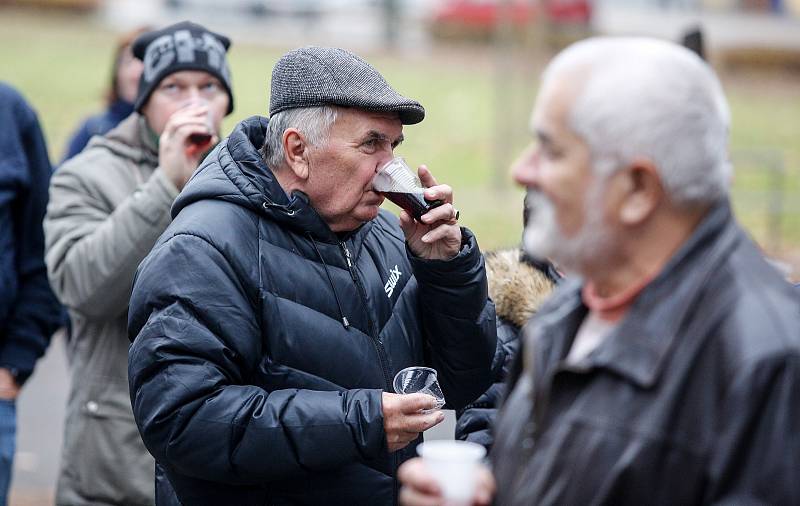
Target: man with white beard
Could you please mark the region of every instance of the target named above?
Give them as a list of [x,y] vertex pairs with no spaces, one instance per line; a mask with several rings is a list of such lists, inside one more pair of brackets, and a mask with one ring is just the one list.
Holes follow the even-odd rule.
[[[552,258],[571,275],[526,327],[520,365],[510,380],[509,394],[496,422],[491,472],[484,468],[473,504],[523,505],[576,504],[800,504],[800,435],[800,302],[792,288],[764,259],[732,216],[728,195],[730,172],[727,155],[729,112],[720,84],[707,64],[687,50],[670,43],[640,38],[596,38],[576,43],[560,53],[546,69],[530,125],[537,145],[522,156],[513,169],[514,180],[527,187],[531,216],[525,231],[525,248],[530,255]],[[440,489],[418,458],[401,467],[402,502],[407,505],[441,504]]]

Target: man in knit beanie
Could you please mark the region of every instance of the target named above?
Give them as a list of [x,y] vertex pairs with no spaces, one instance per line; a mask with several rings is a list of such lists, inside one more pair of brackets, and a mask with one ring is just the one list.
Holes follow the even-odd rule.
[[72,385],[69,399],[56,503],[75,505],[102,504],[149,505],[154,503],[154,463],[141,440],[132,414],[127,382],[128,339],[126,330],[128,301],[136,268],[171,221],[170,206],[207,153],[219,140],[221,119],[232,111],[233,100],[226,54],[230,40],[194,23],[184,22],[141,35],[133,44],[133,55],[143,61],[144,67],[135,104],[135,112],[107,134],[94,137],[83,152],[66,162],[51,180],[50,203],[44,223],[48,274],[54,291],[69,310],[74,331],[71,347]]

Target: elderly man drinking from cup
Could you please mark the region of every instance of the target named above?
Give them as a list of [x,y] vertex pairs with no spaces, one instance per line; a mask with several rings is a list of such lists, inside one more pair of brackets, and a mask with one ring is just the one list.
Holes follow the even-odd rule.
[[442,203],[416,219],[403,210],[398,218],[380,207],[385,197],[373,188],[373,179],[403,139],[403,126],[423,121],[425,111],[418,102],[398,94],[370,64],[344,49],[307,47],[285,54],[273,68],[269,119],[255,116],[240,123],[228,139],[213,151],[171,209],[175,220],[140,267],[130,305],[129,333],[133,339],[129,363],[132,403],[144,442],[166,474],[182,504],[354,504],[391,505],[397,501],[396,467],[414,454],[422,432],[443,420],[434,397],[423,393],[407,395],[392,394],[392,377],[405,367],[426,365],[436,369],[444,396],[452,408],[466,405],[489,386],[496,335],[494,306],[488,298],[485,265],[472,232],[458,225],[451,187],[439,183],[426,168],[418,169],[426,200]]

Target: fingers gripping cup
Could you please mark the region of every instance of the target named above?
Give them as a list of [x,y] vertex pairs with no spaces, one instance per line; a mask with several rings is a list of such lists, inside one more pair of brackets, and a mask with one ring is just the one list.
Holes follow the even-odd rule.
[[436,399],[436,404],[433,410],[439,409],[444,406],[445,402],[443,393],[438,382],[436,370],[426,367],[408,367],[398,372],[395,376],[393,382],[393,386],[396,393],[401,394],[423,393],[431,396]]
[[487,452],[483,446],[470,442],[455,440],[439,440],[424,442],[417,447],[417,452],[423,459],[426,468],[442,490],[445,506],[467,506],[472,504],[476,490],[476,486],[480,462]]
[[402,157],[396,157],[379,169],[373,180],[373,189],[382,194],[391,201],[408,212],[417,220],[432,209],[443,204],[442,200],[429,201],[424,198],[424,189],[418,176],[406,163]]

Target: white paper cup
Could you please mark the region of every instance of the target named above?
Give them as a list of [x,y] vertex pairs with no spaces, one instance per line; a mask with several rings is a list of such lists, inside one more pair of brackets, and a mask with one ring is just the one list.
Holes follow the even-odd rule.
[[484,446],[473,443],[457,440],[438,440],[421,443],[417,448],[418,454],[422,457],[426,468],[432,477],[436,480],[442,491],[447,505],[470,505],[474,497],[478,475],[479,466],[486,453]]

